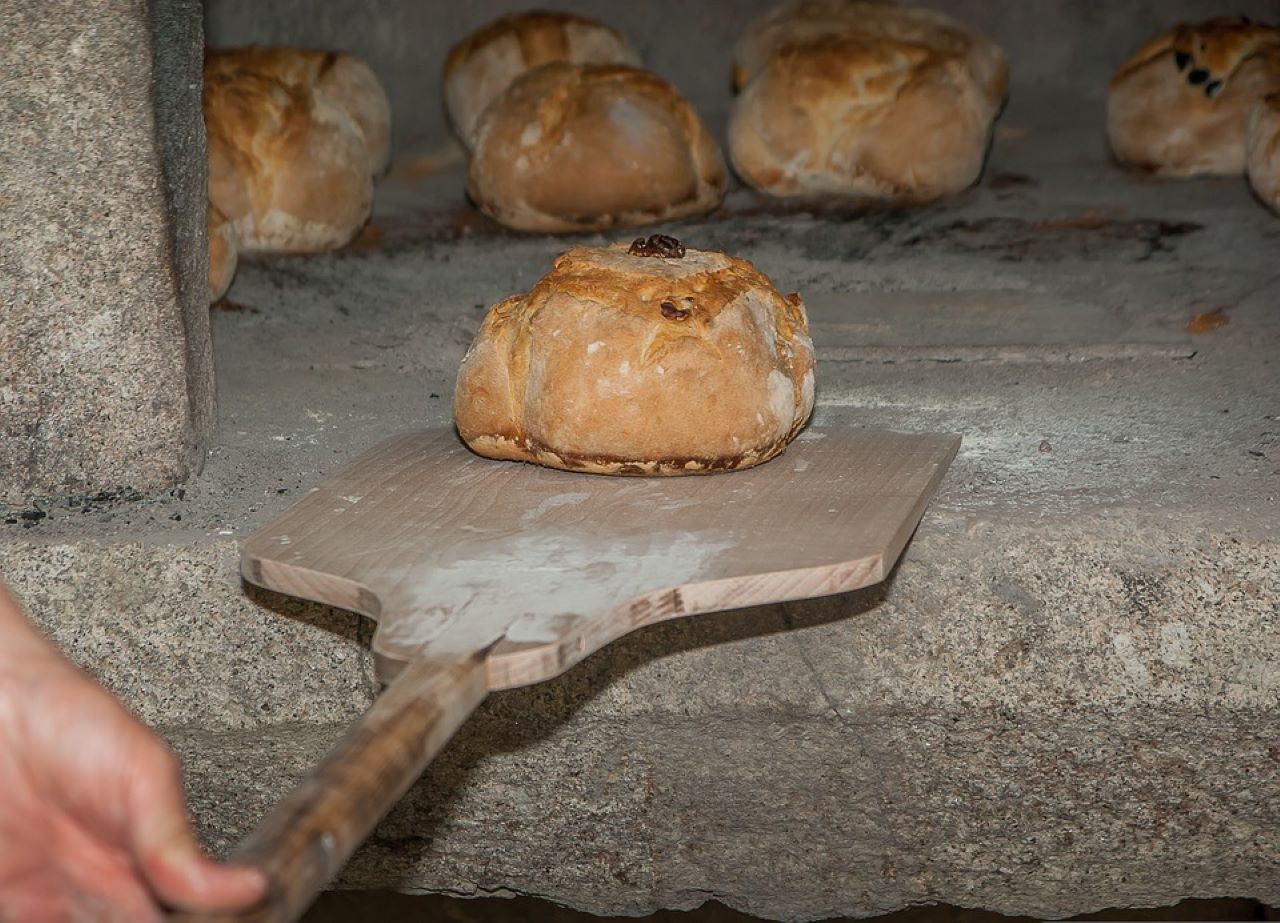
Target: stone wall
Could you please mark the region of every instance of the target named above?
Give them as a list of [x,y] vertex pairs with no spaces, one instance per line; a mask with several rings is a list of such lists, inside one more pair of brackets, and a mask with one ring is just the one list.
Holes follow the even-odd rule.
[[67,0],[10,0],[0,7],[0,379],[0,503],[19,504],[43,496],[132,488],[146,490],[170,486],[198,470],[211,433],[214,399],[206,283],[204,134],[200,105],[202,30],[198,0],[142,0],[88,5]]

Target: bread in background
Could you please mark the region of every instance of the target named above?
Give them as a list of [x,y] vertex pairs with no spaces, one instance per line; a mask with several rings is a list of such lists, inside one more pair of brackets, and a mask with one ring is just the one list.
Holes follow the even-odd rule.
[[330,102],[347,112],[360,128],[367,148],[369,173],[380,176],[389,164],[391,112],[387,95],[376,75],[365,61],[349,53],[284,47],[252,47],[208,51],[205,60],[205,76],[233,76],[249,73],[274,79],[288,86],[304,89],[323,96]]
[[656,235],[628,244],[568,250],[527,294],[510,297],[491,308],[461,364],[455,395],[455,422],[464,441],[480,455],[593,473],[647,475],[701,474],[753,466],[778,455],[805,425],[814,403],[814,355],[803,303],[798,295],[783,296],[751,263],[716,251],[687,250],[676,240]]
[[735,52],[734,79],[742,90],[734,104],[729,127],[730,156],[735,169],[746,182],[763,192],[782,197],[832,197],[921,202],[958,192],[978,181],[994,122],[1007,91],[1008,71],[1005,55],[996,44],[943,13],[860,0],[790,0],[748,26]]
[[207,74],[204,85],[204,114],[208,139],[210,201],[234,226],[242,253],[307,253],[331,250],[348,242],[369,218],[374,190],[364,133],[350,114],[325,95],[252,72],[220,73]]
[[234,227],[221,212],[209,204],[207,208],[208,271],[209,300],[212,304],[225,295],[235,275],[238,259],[238,248]]
[[1280,214],[1280,92],[1263,98],[1256,103],[1249,117],[1246,136],[1246,168],[1249,182],[1258,198],[1276,212]]
[[1245,170],[1245,132],[1250,111],[1260,98],[1280,90],[1280,29],[1253,23],[1242,17],[1220,17],[1197,24],[1181,24],[1151,40],[1117,70],[1110,83],[1107,101],[1107,133],[1111,149],[1118,162],[1142,168],[1163,176],[1238,175]]
[[626,66],[548,64],[524,74],[485,109],[475,130],[475,146],[468,172],[468,190],[478,208],[505,225],[522,230],[553,232],[594,230],[641,225],[704,213],[716,207],[723,198],[728,175],[718,146],[690,104],[670,84],[650,72]]
[[484,110],[514,82],[532,69],[552,63],[641,65],[640,58],[618,31],[596,20],[566,13],[534,10],[505,16],[476,31],[451,49],[444,64],[443,81],[447,112],[456,130],[468,149],[473,148],[476,127]]

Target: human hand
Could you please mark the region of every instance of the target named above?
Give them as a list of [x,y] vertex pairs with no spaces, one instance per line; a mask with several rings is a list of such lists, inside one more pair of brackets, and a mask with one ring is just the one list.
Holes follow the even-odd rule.
[[178,762],[169,749],[92,678],[74,666],[34,631],[0,585],[0,923],[160,922],[165,908],[198,911],[238,910],[260,901],[266,885],[257,870],[219,865],[201,854],[188,821]]

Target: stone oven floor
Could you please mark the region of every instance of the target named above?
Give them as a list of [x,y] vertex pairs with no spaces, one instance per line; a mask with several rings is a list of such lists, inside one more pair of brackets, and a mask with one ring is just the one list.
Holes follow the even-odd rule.
[[[1003,116],[981,186],[930,209],[782,210],[738,189],[715,216],[659,229],[751,259],[783,288],[806,295],[820,359],[818,419],[859,427],[963,432],[965,445],[892,580],[874,592],[707,617],[650,629],[608,648],[558,681],[492,697],[347,868],[342,887],[539,895],[597,913],[635,914],[714,900],[773,919],[871,915],[929,901],[1046,917],[1223,895],[1280,903],[1280,735],[1280,365],[1280,224],[1237,179],[1162,182],[1120,170],[1105,160],[1099,107],[1039,98]],[[567,244],[629,238],[631,233],[564,239],[504,233],[465,206],[457,162],[425,178],[403,168],[384,183],[373,227],[341,254],[246,264],[213,317],[220,409],[218,437],[203,474],[179,491],[53,499],[0,518],[4,571],[54,638],[170,738],[188,763],[193,805],[210,845],[223,850],[304,772],[375,694],[363,620],[242,586],[236,575],[236,543],[366,446],[402,429],[448,422],[455,369],[488,304],[529,286]]]

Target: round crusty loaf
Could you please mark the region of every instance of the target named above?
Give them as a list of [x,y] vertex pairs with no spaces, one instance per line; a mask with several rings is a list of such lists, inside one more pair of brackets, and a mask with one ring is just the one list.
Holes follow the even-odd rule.
[[669,84],[650,72],[624,66],[549,64],[525,74],[486,109],[477,127],[475,148],[468,172],[468,191],[480,209],[508,227],[537,231],[580,231],[633,226],[704,213],[716,207],[723,197],[728,177],[720,149],[689,103]]
[[1260,97],[1280,90],[1280,29],[1252,23],[1245,19],[1224,17],[1194,25],[1182,24],[1154,38],[1119,68],[1111,80],[1107,102],[1107,131],[1112,152],[1119,162],[1147,169],[1159,175],[1181,177],[1209,174],[1238,175],[1245,169],[1245,133],[1249,112]]
[[551,63],[640,65],[640,58],[618,31],[596,20],[565,13],[535,10],[504,16],[477,31],[450,49],[444,66],[443,81],[447,111],[460,137],[469,149],[473,147],[476,127],[483,111],[518,78],[534,68]]
[[1266,97],[1256,103],[1250,115],[1247,131],[1247,153],[1246,164],[1249,181],[1257,196],[1274,211],[1280,213],[1280,92]]
[[745,85],[733,108],[729,129],[730,155],[735,169],[746,182],[769,194],[787,197],[831,196],[924,202],[965,189],[979,178],[994,121],[1007,89],[1007,64],[1001,48],[943,14],[876,3],[805,0],[786,4],[747,29],[735,60],[735,79]]
[[453,409],[460,437],[478,454],[594,473],[652,475],[698,474],[748,467],[777,456],[806,423],[814,402],[814,356],[801,297],[782,295],[749,262],[714,251],[685,250],[677,241],[656,235],[631,245],[569,249],[527,294],[506,299],[491,308],[461,364]]
[[390,160],[390,105],[384,89],[369,64],[349,53],[284,47],[253,47],[208,51],[205,60],[206,79],[212,76],[234,76],[244,73],[255,74],[322,95],[329,102],[345,110],[360,128],[367,148],[369,172],[376,177],[384,171]]
[[209,299],[211,304],[223,297],[230,286],[235,274],[238,258],[238,250],[234,226],[212,205],[207,206],[208,272]]
[[209,200],[234,225],[242,252],[304,253],[325,251],[346,244],[358,231],[370,214],[373,187],[364,135],[350,116],[324,96],[253,73],[207,76],[204,88],[204,108],[209,154]]

